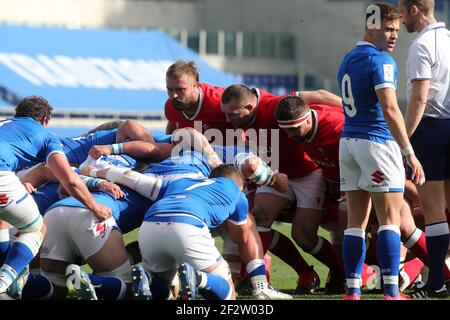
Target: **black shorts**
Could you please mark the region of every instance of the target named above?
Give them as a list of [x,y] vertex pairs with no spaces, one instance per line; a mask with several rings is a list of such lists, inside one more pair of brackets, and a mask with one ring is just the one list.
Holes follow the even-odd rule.
[[416,155],[423,167],[427,181],[442,181],[446,179],[450,179],[450,119],[443,119],[423,118],[411,138],[411,142]]

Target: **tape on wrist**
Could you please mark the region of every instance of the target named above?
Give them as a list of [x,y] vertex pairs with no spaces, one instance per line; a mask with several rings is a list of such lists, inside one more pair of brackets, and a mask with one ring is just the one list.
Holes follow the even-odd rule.
[[411,154],[414,154],[414,151],[412,146],[410,145],[406,147],[401,150],[403,156],[407,156]]
[[92,169],[91,171],[90,169],[89,176],[96,178],[97,176],[97,172],[101,169]]
[[118,154],[122,154],[123,152],[123,144],[121,143],[118,143],[110,145],[110,148],[111,154],[115,155]]

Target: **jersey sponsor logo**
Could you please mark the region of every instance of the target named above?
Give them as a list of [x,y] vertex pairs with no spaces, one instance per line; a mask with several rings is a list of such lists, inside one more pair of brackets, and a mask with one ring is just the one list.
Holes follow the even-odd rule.
[[0,194],[0,207],[5,207],[9,205],[10,203],[11,202],[9,197],[7,196],[9,195],[4,194]]
[[99,235],[103,237],[106,231],[106,223],[104,222],[100,222],[102,223],[97,223],[94,230],[94,234],[95,236],[99,236]]
[[377,184],[378,184],[382,183],[385,179],[384,175],[383,173],[379,171],[375,171],[371,176],[372,176],[372,181]]
[[385,81],[394,82],[394,66],[390,64],[383,64],[383,68],[384,78]]

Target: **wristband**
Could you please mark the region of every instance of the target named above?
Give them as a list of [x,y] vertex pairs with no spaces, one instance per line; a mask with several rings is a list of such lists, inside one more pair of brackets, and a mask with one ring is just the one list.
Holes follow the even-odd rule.
[[414,151],[412,146],[410,145],[402,149],[401,150],[403,156],[407,156],[411,154],[414,154]]
[[86,186],[90,189],[98,189],[101,182],[105,181],[105,180],[88,176],[80,175],[79,177],[85,182]]
[[121,143],[118,143],[110,145],[110,148],[111,154],[115,155],[119,154],[122,154],[123,152],[123,144]]

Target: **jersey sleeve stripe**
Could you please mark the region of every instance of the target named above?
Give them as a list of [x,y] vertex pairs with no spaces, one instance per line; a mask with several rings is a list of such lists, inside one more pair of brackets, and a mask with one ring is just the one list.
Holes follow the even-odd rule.
[[230,219],[228,219],[228,221],[235,225],[243,225],[247,223],[247,219],[240,221],[234,221]]
[[58,150],[57,151],[53,151],[48,154],[46,159],[45,162],[45,163],[49,163],[48,162],[49,157],[53,154],[58,153],[65,155],[66,154],[62,151]]
[[385,88],[391,88],[396,89],[396,88],[395,84],[391,83],[383,83],[379,84],[374,87],[375,91]]

